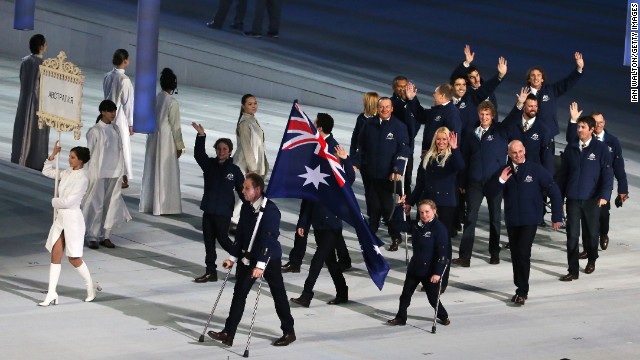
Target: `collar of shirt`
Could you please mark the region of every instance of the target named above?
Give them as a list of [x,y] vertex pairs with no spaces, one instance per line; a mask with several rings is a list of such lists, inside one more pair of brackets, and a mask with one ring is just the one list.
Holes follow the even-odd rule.
[[385,119],[380,118],[380,124],[381,124],[385,121],[389,121],[390,119],[391,118]]
[[477,134],[478,138],[480,138],[482,134],[483,129],[484,130],[488,131],[489,127],[488,127],[485,129],[482,128],[482,126],[478,126],[476,129],[476,136]]
[[125,74],[123,73],[125,73],[125,69],[121,69],[117,68],[114,67],[114,71],[121,73]]
[[433,218],[426,223],[425,223],[421,220],[418,221],[418,226],[422,227],[427,224],[431,223],[435,218],[434,216]]
[[537,94],[539,90],[534,88],[531,86],[529,86],[530,92],[532,94],[537,96]]
[[596,136],[596,140],[597,139],[601,141],[604,141],[605,137],[605,132],[604,130],[599,134],[595,134],[595,131],[594,134]]
[[251,205],[254,209],[254,213],[258,213],[263,200],[263,196],[260,196],[257,200],[251,203]]
[[591,138],[589,139],[585,142],[579,141],[580,145],[580,148],[582,148],[583,143],[585,148],[589,146],[591,141],[594,138]]
[[461,98],[453,97],[452,100],[455,106],[456,105],[461,101]]
[[100,121],[97,122],[97,125],[101,127],[105,128],[109,126],[111,126],[111,124],[107,124],[104,122],[100,120]]
[[529,120],[526,120],[523,116],[522,118],[522,123],[523,127],[526,121],[528,124],[529,130],[532,127],[536,119],[536,117],[534,117]]
[[451,103],[451,101],[447,101],[446,103],[441,104],[443,107],[449,105],[447,104]]

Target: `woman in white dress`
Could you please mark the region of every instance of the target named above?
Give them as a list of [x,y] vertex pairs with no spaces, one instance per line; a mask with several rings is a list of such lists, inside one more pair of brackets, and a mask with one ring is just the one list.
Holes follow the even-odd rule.
[[[245,94],[241,100],[242,104],[236,130],[238,147],[233,158],[234,162],[241,170],[245,174],[249,172],[253,172],[265,178],[269,170],[269,166],[266,155],[265,150],[264,132],[255,116],[258,109],[258,103],[256,97],[251,94]],[[235,205],[232,223],[237,224],[242,203],[240,198]]]
[[[92,279],[86,264],[82,259],[85,233],[85,222],[80,206],[83,197],[86,193],[89,181],[83,166],[90,158],[89,148],[83,147],[73,147],[69,153],[69,168],[60,173],[59,193],[57,197],[52,198],[52,206],[56,215],[47,239],[46,247],[51,253],[51,260],[48,291],[45,300],[37,305],[48,306],[52,303],[58,305],[58,296],[56,289],[61,270],[61,261],[64,253],[70,262],[84,279],[87,289],[86,303],[92,301],[96,298],[96,290],[102,290]],[[42,172],[46,177],[55,178],[55,170],[52,165],[55,157],[62,150],[57,142],[52,153],[46,160]]]
[[139,212],[151,212],[155,215],[172,214],[178,214],[182,213],[181,201],[179,157],[184,153],[185,149],[180,124],[179,102],[172,96],[177,86],[177,78],[171,69],[166,68],[161,72],[160,83],[162,90],[157,96],[156,107],[156,121],[155,132],[148,135],[146,143],[146,151],[139,208]]

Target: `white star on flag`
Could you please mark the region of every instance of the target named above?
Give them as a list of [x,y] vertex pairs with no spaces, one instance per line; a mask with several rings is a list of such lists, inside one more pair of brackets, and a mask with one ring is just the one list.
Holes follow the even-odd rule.
[[318,190],[320,182],[328,186],[329,184],[323,179],[326,177],[331,176],[320,171],[320,164],[314,169],[312,169],[306,166],[305,165],[306,170],[306,174],[297,175],[300,177],[305,178],[304,186],[312,183]]
[[375,245],[373,246],[375,251],[378,255],[382,255],[380,251],[378,246]]

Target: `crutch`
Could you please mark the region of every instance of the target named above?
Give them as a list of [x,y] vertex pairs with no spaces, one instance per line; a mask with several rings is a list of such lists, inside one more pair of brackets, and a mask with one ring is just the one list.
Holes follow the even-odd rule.
[[[259,299],[261,293],[261,289],[262,285],[264,272],[263,271],[263,275],[260,276],[260,280],[254,307],[249,333],[245,350],[243,356],[243,357],[248,358],[249,356],[249,347],[252,335],[252,330],[254,325]],[[270,260],[270,256],[268,258],[265,265],[265,272],[267,267]]]
[[[408,265],[408,234],[407,232],[403,232],[404,241],[405,247],[405,264]],[[404,185],[406,180],[405,177],[408,159],[405,161],[405,165],[403,169],[402,176],[401,178],[403,182],[401,188],[401,195],[404,196],[405,194],[404,189]],[[403,207],[403,218],[406,223],[407,219],[407,215],[405,211],[404,213],[404,205]]]
[[228,278],[233,267],[230,267],[227,272],[225,278],[213,307],[210,313],[210,315],[206,323],[203,331],[199,338],[198,342],[204,342],[204,336],[212,318],[212,316],[216,308],[222,293],[228,280]]
[[441,276],[439,282],[437,301],[434,312],[434,315],[432,327],[432,333],[435,334],[436,332],[436,322],[438,309],[440,301],[441,291],[442,282],[450,259],[442,258],[441,261],[444,260],[444,268]]

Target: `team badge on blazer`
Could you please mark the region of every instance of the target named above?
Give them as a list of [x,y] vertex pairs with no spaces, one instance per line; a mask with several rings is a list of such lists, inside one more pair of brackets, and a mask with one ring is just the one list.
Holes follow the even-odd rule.
[[226,179],[232,181],[234,180],[234,175],[233,173],[229,173],[226,175]]
[[612,147],[610,146],[608,146],[609,152],[613,152]]
[[435,117],[434,120],[436,122],[440,121],[441,119],[441,115],[439,115]]
[[492,141],[494,138],[495,137],[491,134],[486,137],[486,141]]
[[532,140],[537,141],[539,140],[539,135],[536,133],[534,133],[531,137]]
[[393,140],[394,138],[394,134],[390,132],[390,134],[389,132],[386,138],[388,140]]
[[431,231],[427,231],[422,235],[425,237],[431,237]]
[[593,160],[592,161],[596,160],[596,157],[594,153],[591,153],[588,157],[587,159],[589,160]]
[[549,101],[549,96],[547,95],[543,95],[542,101],[544,102]]
[[465,102],[461,102],[459,108],[459,109],[463,109],[466,108],[466,104]]
[[524,182],[529,183],[529,182],[533,182],[533,180],[532,176],[528,175],[527,175],[524,181]]

